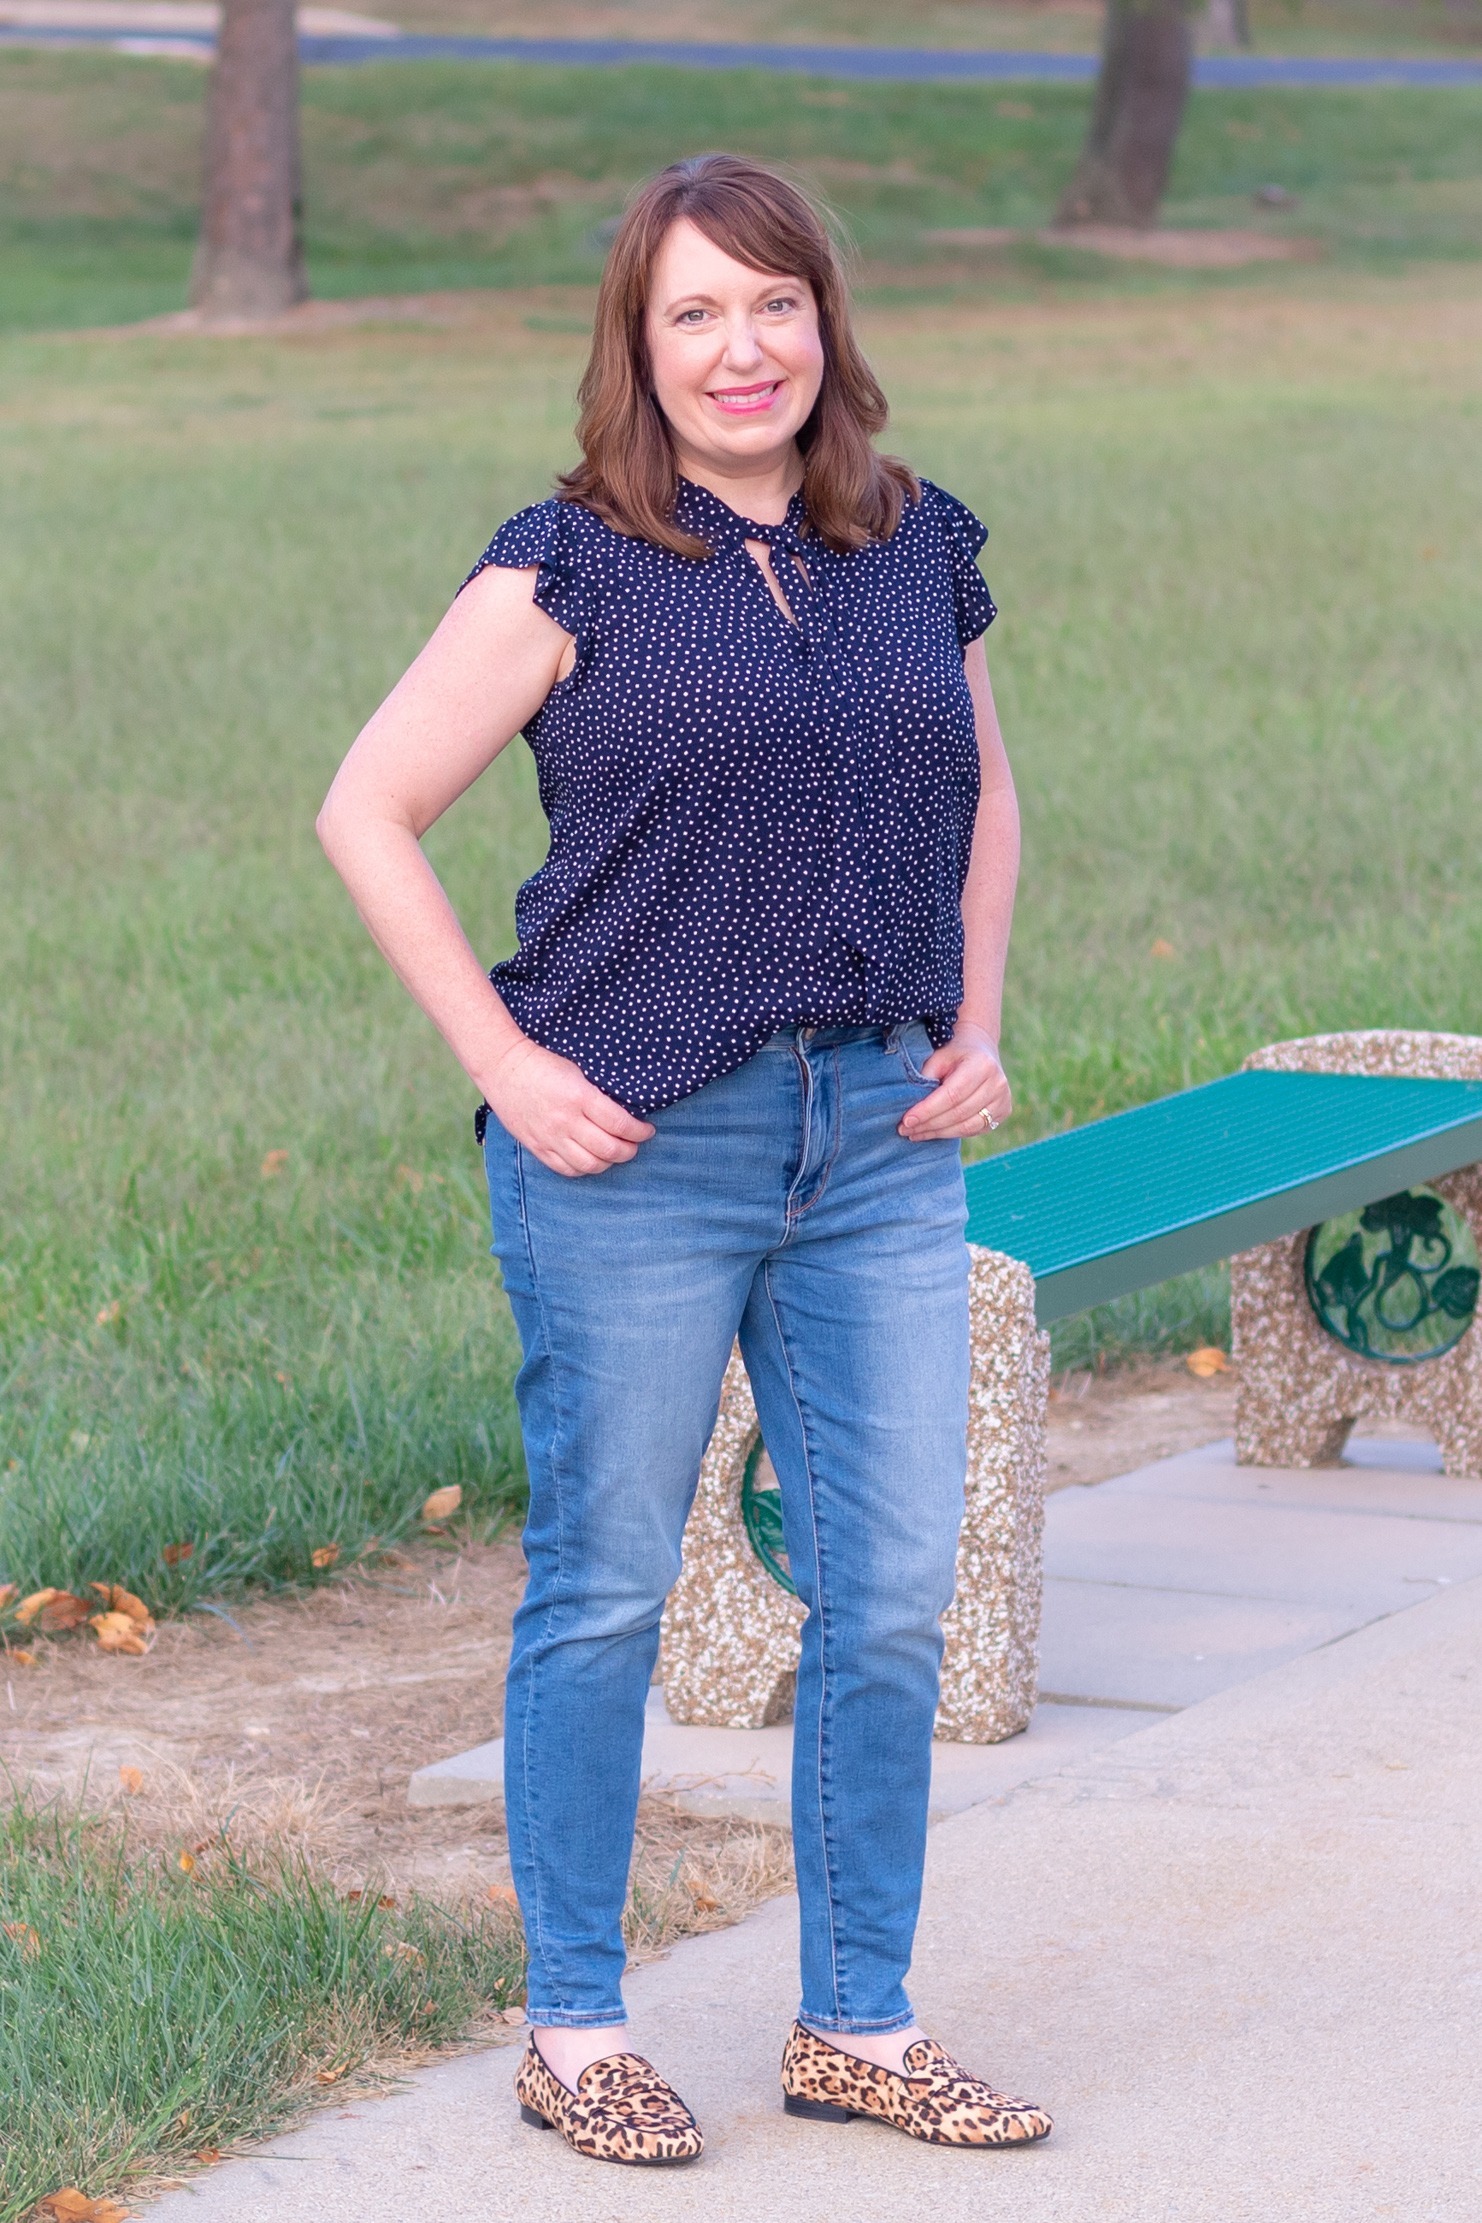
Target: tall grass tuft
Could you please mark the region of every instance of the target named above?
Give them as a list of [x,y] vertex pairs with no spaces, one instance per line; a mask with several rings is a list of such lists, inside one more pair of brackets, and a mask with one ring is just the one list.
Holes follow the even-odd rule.
[[132,1850],[110,1824],[20,1805],[0,1818],[0,2091],[5,2095],[0,2157],[0,2223],[19,2223],[46,2194],[68,2183],[99,2196],[238,2140],[271,2132],[316,2089],[374,2061],[386,2066],[458,2040],[481,2015],[523,1995],[524,1953],[516,1920],[500,1911],[469,1919],[420,1901],[384,1908],[373,1893],[343,1899],[302,1868],[255,1873],[222,1842],[184,1855],[190,1867]]

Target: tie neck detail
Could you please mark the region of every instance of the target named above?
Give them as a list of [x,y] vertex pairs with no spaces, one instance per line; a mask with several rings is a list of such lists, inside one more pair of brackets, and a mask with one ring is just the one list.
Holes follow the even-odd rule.
[[747,540],[760,541],[781,554],[805,554],[806,509],[801,491],[792,496],[783,522],[775,524],[762,523],[738,513],[711,491],[681,476],[678,481],[676,508],[679,521],[707,540],[716,551],[742,549]]

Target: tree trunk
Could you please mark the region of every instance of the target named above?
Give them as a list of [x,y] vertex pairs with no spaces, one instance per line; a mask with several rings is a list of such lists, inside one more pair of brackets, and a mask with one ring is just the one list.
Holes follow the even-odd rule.
[[1191,38],[1183,0],[1107,0],[1106,28],[1093,112],[1077,170],[1057,209],[1055,222],[1062,226],[1092,223],[1147,227],[1154,225],[1171,165],[1190,80]]
[[1209,0],[1205,23],[1205,35],[1209,46],[1216,49],[1230,49],[1249,50],[1252,44],[1249,16],[1248,0]]
[[256,318],[277,314],[307,297],[300,233],[300,182],[297,42],[293,0],[225,0],[207,104],[202,225],[192,274],[191,303],[210,318]]

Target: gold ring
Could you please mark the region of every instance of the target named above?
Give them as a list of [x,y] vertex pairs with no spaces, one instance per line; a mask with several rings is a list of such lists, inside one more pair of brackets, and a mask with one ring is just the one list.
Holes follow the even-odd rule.
[[995,1131],[999,1123],[991,1115],[987,1108],[983,1106],[977,1115],[989,1131]]

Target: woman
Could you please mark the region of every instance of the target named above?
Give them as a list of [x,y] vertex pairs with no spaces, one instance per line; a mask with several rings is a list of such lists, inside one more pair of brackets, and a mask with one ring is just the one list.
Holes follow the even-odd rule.
[[[887,408],[851,333],[844,282],[828,234],[800,192],[755,164],[715,154],[674,165],[638,194],[603,276],[578,432],[584,459],[546,500],[502,527],[425,650],[350,750],[319,818],[321,838],[381,949],[477,1085],[496,1248],[525,1353],[517,1387],[530,1477],[527,1591],[516,1618],[505,1708],[511,1862],[528,1938],[530,2044],[516,2083],[524,2115],[604,2160],[659,2163],[698,2155],[701,2132],[672,2088],[623,2044],[621,1923],[660,1619],[730,1349],[738,1334],[780,1488],[790,1568],[807,1610],[795,1701],[793,1812],[802,1926],[802,2003],[782,2062],[785,2107],[822,2120],[872,2114],[935,2143],[1018,2145],[1047,2135],[1049,2118],[968,2075],[916,2025],[903,1988],[919,1904],[943,1611],[951,1597],[964,1482],[968,1351],[961,1140],[1003,1120],[1012,1102],[995,1046],[1018,849],[1016,808],[980,640],[995,611],[974,562],[986,533],[959,503],[871,449]],[[517,899],[518,955],[483,973],[418,842],[522,728],[536,757],[551,849]]]

